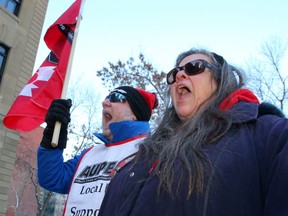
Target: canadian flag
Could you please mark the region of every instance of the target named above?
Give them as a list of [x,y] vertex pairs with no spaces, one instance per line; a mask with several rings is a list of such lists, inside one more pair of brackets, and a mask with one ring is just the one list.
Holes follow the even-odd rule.
[[66,73],[74,35],[77,20],[80,10],[81,0],[76,0],[58,19],[54,24],[49,27],[44,37],[44,40],[51,52],[39,68],[24,87],[16,99],[3,120],[5,126],[10,129],[24,132],[32,130],[38,127],[44,122],[46,113],[52,101],[56,98],[60,98]]

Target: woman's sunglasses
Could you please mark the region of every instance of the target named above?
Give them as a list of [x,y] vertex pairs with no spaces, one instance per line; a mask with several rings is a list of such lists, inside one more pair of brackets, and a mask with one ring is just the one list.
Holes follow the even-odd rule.
[[110,99],[108,100],[112,103],[116,103],[118,102],[122,103],[125,103],[127,100],[126,96],[125,96],[120,93],[116,92],[114,92],[110,93],[107,97],[106,95],[105,101],[107,99]]
[[166,78],[167,80],[167,84],[169,85],[173,84],[176,80],[176,74],[181,71],[184,70],[185,73],[189,76],[191,76],[199,74],[203,72],[205,72],[204,71],[206,67],[210,69],[212,68],[212,65],[210,64],[206,61],[202,59],[197,59],[199,60],[196,60],[189,62],[186,64],[180,67],[177,67],[173,69],[168,73]]

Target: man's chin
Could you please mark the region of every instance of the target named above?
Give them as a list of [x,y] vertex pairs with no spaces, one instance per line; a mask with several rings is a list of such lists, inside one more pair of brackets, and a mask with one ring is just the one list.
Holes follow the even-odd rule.
[[110,130],[111,129],[104,129],[102,133],[105,137],[109,139],[113,136]]

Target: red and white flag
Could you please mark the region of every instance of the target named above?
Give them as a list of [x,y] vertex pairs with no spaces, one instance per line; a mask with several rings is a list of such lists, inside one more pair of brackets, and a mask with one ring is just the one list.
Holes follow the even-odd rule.
[[81,0],[76,0],[58,19],[54,24],[49,27],[44,37],[44,40],[51,52],[36,72],[24,87],[18,96],[3,120],[5,126],[10,129],[24,132],[32,130],[38,127],[44,122],[46,113],[52,101],[57,98],[60,98],[66,73],[73,40],[78,16],[80,11]]

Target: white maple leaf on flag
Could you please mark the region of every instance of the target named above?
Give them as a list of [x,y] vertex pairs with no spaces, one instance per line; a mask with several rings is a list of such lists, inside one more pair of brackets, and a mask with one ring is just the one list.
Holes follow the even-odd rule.
[[22,90],[19,95],[25,96],[32,97],[32,89],[35,89],[40,88],[34,84],[35,82],[40,81],[46,81],[46,82],[50,79],[54,72],[54,68],[56,68],[56,66],[44,66],[40,68],[39,68],[37,72],[37,77],[33,82],[26,84]]

